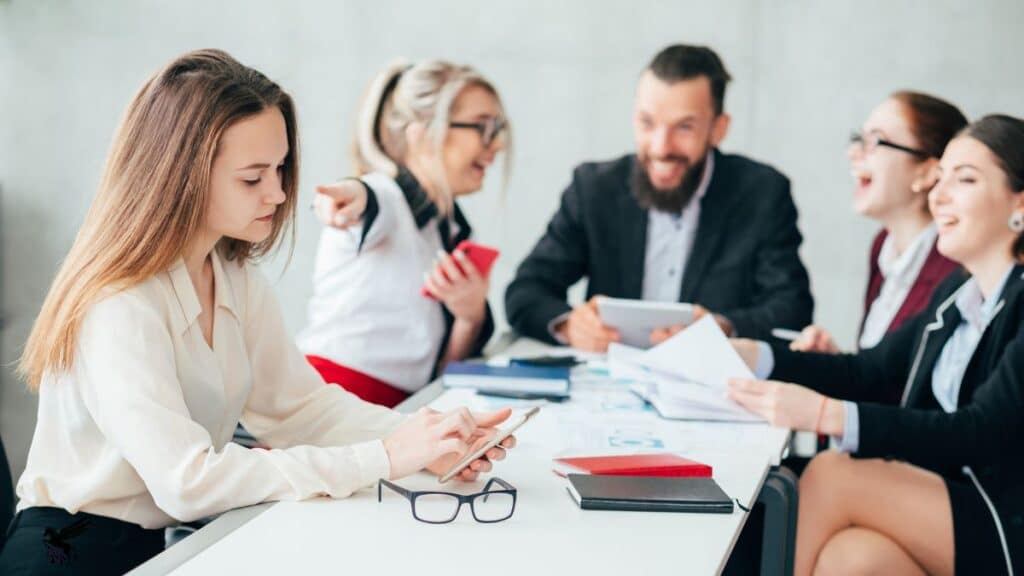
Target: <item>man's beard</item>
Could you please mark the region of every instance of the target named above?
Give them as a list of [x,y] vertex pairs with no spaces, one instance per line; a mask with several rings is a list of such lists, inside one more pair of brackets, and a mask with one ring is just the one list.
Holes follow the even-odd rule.
[[[632,175],[632,192],[638,203],[644,209],[653,209],[668,213],[679,213],[687,206],[699,187],[703,178],[706,162],[706,153],[699,161],[688,168],[679,185],[669,190],[661,190],[654,187],[652,183],[642,160],[638,157],[636,167]],[[678,160],[678,157],[670,159]]]

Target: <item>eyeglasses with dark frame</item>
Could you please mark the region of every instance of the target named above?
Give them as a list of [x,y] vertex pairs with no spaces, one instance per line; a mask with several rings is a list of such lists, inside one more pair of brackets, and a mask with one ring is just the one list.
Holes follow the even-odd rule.
[[464,129],[472,129],[478,132],[485,147],[490,147],[493,143],[507,127],[507,123],[504,118],[498,117],[490,117],[476,122],[449,122],[449,128]]
[[882,138],[876,134],[865,134],[858,131],[854,131],[850,133],[849,144],[859,146],[863,152],[871,152],[880,146],[902,151],[924,159],[930,158],[932,155],[922,150],[902,145]]
[[[452,522],[457,516],[463,504],[469,504],[474,520],[483,523],[494,523],[506,520],[512,516],[515,508],[517,491],[510,483],[493,476],[486,484],[482,492],[466,495],[440,491],[416,491],[407,489],[385,479],[380,479],[378,485],[378,502],[382,502],[382,490],[384,485],[407,498],[410,502],[414,518],[425,523],[440,524]],[[504,489],[494,490],[490,489],[495,483]]]

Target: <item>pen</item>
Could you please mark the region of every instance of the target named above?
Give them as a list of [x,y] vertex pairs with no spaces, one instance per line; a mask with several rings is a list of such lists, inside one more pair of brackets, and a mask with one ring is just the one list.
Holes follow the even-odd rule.
[[801,332],[793,330],[780,328],[775,328],[771,330],[771,335],[776,338],[781,340],[790,341],[795,341],[801,337]]

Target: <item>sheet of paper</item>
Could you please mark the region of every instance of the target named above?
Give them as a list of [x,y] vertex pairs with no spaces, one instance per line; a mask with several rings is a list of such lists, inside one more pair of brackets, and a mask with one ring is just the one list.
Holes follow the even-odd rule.
[[649,369],[644,366],[643,361],[646,350],[618,343],[612,343],[609,347],[607,357],[608,371],[610,376],[616,380],[639,381],[645,381],[649,379]]
[[[541,412],[527,425],[517,431],[517,441],[522,448],[544,455],[574,453],[578,455],[626,452],[667,451],[713,463],[723,454],[749,453],[763,450],[764,445],[779,442],[777,435],[786,431],[769,427],[767,423],[744,421],[670,420],[661,417],[626,386],[619,385],[619,389],[613,392],[609,389],[589,391],[578,398],[575,390],[572,401],[565,403],[542,403]],[[478,396],[467,390],[449,390],[432,402],[430,407],[445,411],[462,405],[478,411],[490,411],[502,407],[501,399]],[[523,401],[509,401],[505,405],[520,409],[532,405]],[[709,389],[699,388],[706,392],[718,393]]]
[[673,381],[666,379],[659,379],[659,381],[643,384],[635,384],[630,387],[634,392],[652,404],[661,416],[668,419],[706,421],[735,422],[763,422],[762,418],[750,412],[728,399],[723,392],[681,380]]
[[707,315],[701,319],[664,342],[644,352],[639,362],[650,369],[725,391],[730,377],[753,378],[754,375],[734,349],[711,315]]

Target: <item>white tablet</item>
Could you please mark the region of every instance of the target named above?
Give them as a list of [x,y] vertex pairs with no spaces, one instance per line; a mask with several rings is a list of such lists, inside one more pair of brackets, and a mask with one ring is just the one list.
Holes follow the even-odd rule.
[[634,347],[647,348],[651,346],[649,333],[658,328],[665,328],[682,324],[691,324],[694,319],[694,305],[686,303],[658,302],[604,297],[597,300],[597,307],[602,323],[619,331],[623,343]]

